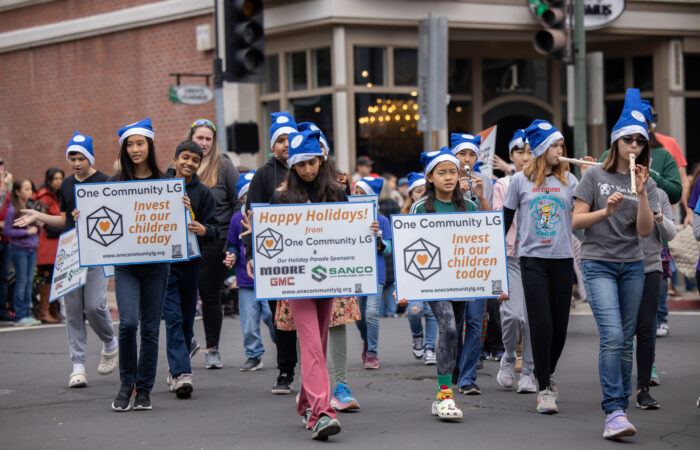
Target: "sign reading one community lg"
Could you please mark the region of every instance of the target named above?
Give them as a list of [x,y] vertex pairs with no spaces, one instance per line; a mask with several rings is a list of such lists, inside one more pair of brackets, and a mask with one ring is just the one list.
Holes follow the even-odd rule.
[[188,259],[187,231],[186,226],[186,210],[182,200],[185,191],[183,179],[164,179],[158,180],[80,184],[75,185],[76,208],[81,212],[76,225],[78,230],[80,266],[123,265],[127,264],[183,261]]
[[253,239],[255,271],[255,292],[257,300],[311,298],[322,298],[358,295],[372,295],[377,293],[376,243],[371,227],[373,220],[373,205],[369,202],[352,203],[331,203],[257,206],[253,208]]
[[507,267],[503,219],[503,212],[474,212],[398,215],[391,215],[393,238],[397,299],[418,300],[467,300],[481,298],[497,298],[503,293],[508,293]]
[[53,274],[50,292],[49,301],[51,302],[76,289],[86,284],[87,274],[87,267],[80,267],[77,230],[74,228],[60,235],[56,254]]

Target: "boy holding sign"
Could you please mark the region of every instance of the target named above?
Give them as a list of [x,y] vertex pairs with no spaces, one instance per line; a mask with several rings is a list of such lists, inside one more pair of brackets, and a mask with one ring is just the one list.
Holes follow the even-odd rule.
[[[193,338],[193,328],[197,298],[197,291],[201,258],[197,257],[189,260],[171,264],[163,311],[166,327],[166,343],[169,372],[168,382],[170,391],[175,393],[178,398],[189,398],[193,390],[193,380],[191,371],[189,345]],[[219,233],[219,225],[215,217],[216,209],[214,198],[209,188],[201,182],[196,172],[199,168],[203,157],[203,152],[200,146],[192,141],[184,141],[177,146],[173,160],[173,169],[168,169],[168,174],[177,178],[184,178],[186,194],[190,203],[191,222],[187,226],[189,231],[196,235],[198,241],[213,241]]]
[[[101,360],[97,370],[100,375],[107,375],[117,368],[119,350],[112,326],[112,321],[106,303],[107,278],[103,274],[102,267],[88,267],[86,285],[64,295],[66,318],[66,331],[73,368],[69,378],[69,387],[74,388],[84,387],[88,384],[85,366],[86,359],[87,331],[85,319],[89,321],[91,327],[103,343]],[[54,227],[70,230],[75,227],[75,219],[72,214],[76,205],[74,190],[75,184],[103,182],[108,180],[107,175],[93,168],[94,158],[92,138],[76,131],[66,147],[66,159],[74,173],[64,180],[60,189],[60,216],[53,216],[30,209],[21,210],[25,214],[15,222],[15,226],[25,226],[38,221]]]

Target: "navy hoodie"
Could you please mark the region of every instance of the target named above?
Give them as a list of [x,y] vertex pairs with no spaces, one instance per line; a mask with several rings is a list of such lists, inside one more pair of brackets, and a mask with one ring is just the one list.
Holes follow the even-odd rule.
[[[220,226],[216,218],[216,204],[210,189],[201,182],[197,174],[194,174],[190,182],[185,184],[185,190],[190,200],[192,210],[194,213],[194,220],[204,225],[206,229],[206,233],[204,237],[197,236],[198,245],[201,249],[203,241],[213,241],[218,237],[220,230]],[[171,178],[175,178],[175,169],[170,168],[166,171],[166,175]]]

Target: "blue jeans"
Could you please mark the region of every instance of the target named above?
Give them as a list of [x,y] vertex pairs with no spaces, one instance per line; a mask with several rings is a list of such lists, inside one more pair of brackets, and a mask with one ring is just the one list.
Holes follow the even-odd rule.
[[10,242],[4,242],[0,241],[0,310],[7,308],[8,281],[9,277],[11,260],[11,247]]
[[383,293],[383,298],[381,299],[380,312],[380,317],[394,317],[397,312],[397,308],[396,301],[393,296],[395,289],[395,284],[393,283],[385,287]]
[[184,373],[191,373],[191,369],[189,353],[189,347],[193,337],[193,329],[197,299],[197,294],[199,274],[200,258],[171,264],[163,310],[166,327],[166,344],[167,356],[170,372],[174,376]]
[[[458,386],[461,387],[476,383],[477,371],[476,367],[479,361],[482,348],[482,328],[487,301],[486,299],[478,299],[471,301],[467,301],[465,306],[463,318],[466,325],[466,335],[464,343],[461,348],[458,362],[459,368],[459,373]],[[462,329],[460,325],[458,328],[458,339],[461,343],[462,335]]]
[[362,340],[367,344],[367,352],[377,356],[378,352],[379,320],[380,301],[383,297],[384,284],[378,284],[378,290],[377,295],[358,297],[358,303],[361,314],[361,319],[355,322],[360,332]]
[[602,408],[608,414],[616,410],[626,410],[629,404],[628,398],[632,393],[631,376],[633,363],[634,341],[636,322],[643,291],[645,275],[643,261],[624,263],[588,260],[582,260],[582,269],[586,291],[593,314],[597,324],[600,336],[599,365],[599,375],[603,393]]
[[238,301],[242,332],[246,358],[257,358],[263,355],[265,351],[261,335],[260,324],[261,319],[269,329],[271,340],[275,342],[275,331],[272,314],[268,302],[264,301],[258,302],[255,298],[254,288],[250,287],[238,287]]
[[[119,327],[119,344],[120,352],[119,363],[121,384],[135,385],[137,390],[151,391],[155,380],[157,365],[160,322],[165,298],[170,263],[153,263],[119,266],[115,267],[115,290],[120,322]],[[140,349],[137,348],[136,331],[140,329],[141,341]]]
[[16,321],[30,316],[31,302],[33,287],[33,279],[36,263],[36,249],[32,252],[17,248],[12,248],[12,259],[15,270],[15,284],[13,296],[13,305],[16,316]]
[[[434,351],[437,334],[437,322],[431,308],[427,302],[410,302],[406,310],[410,328],[413,335],[424,335],[424,346],[431,346]],[[425,334],[422,322],[422,318],[425,317]]]

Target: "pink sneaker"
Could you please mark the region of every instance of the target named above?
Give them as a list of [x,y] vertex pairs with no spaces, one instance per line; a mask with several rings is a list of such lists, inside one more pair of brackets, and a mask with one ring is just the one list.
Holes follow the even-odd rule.
[[367,353],[366,358],[364,365],[365,369],[378,369],[379,367],[379,363],[377,358],[376,355],[375,355],[371,353]]
[[361,357],[364,365],[365,361],[366,363],[367,355],[367,349],[368,347],[367,342],[363,342],[363,345]]

